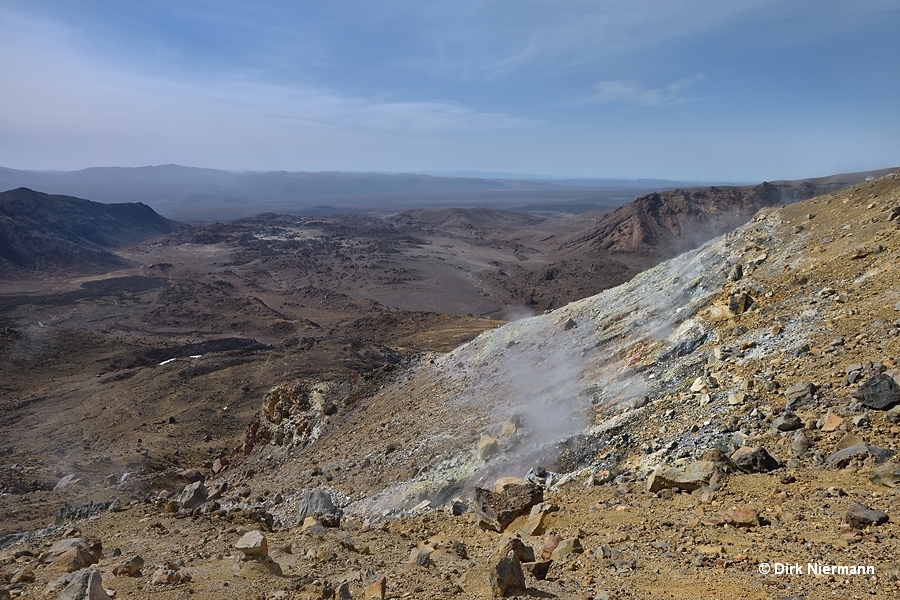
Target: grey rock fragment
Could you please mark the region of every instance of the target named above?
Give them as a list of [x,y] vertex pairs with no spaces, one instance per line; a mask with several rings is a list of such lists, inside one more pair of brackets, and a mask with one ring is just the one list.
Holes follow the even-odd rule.
[[868,379],[856,390],[852,394],[861,404],[869,408],[879,410],[887,410],[900,403],[900,387],[894,379],[883,373],[879,373]]
[[343,511],[335,506],[330,494],[322,490],[307,489],[302,492],[298,505],[298,523],[302,523],[306,517],[311,516],[326,527],[338,527],[340,524],[340,520],[343,515]]
[[112,600],[103,587],[101,574],[98,569],[84,569],[76,573],[74,578],[58,596],[58,600]]
[[848,508],[844,518],[844,522],[855,528],[860,529],[870,525],[877,525],[885,523],[889,520],[888,515],[882,511],[873,509],[861,504],[853,504]]
[[490,580],[493,597],[499,597],[501,598],[522,593],[527,590],[524,575],[521,564],[514,551],[510,551],[498,561],[498,563],[491,568],[490,575]]
[[207,499],[208,493],[207,489],[202,481],[197,481],[185,486],[177,501],[183,508],[190,510],[200,507]]
[[780,462],[770,455],[764,447],[752,447],[746,446],[740,448],[731,455],[731,459],[740,470],[749,473],[762,473],[771,471],[780,467]]

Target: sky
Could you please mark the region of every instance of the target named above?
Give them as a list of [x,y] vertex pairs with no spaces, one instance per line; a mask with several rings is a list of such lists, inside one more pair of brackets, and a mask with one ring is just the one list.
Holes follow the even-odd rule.
[[172,0],[2,0],[0,10],[0,167],[42,170],[73,170],[95,166],[139,166],[169,164],[236,170],[340,171],[465,171],[535,173],[559,176],[755,182],[900,166],[900,35],[900,3],[895,0],[592,0],[457,0],[451,1],[373,0]]

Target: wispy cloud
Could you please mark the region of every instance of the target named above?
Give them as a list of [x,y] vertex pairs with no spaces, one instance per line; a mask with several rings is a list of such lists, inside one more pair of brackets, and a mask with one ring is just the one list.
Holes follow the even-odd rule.
[[663,107],[695,100],[685,95],[686,91],[706,79],[703,75],[697,74],[660,87],[649,87],[633,81],[619,81],[611,80],[598,82],[594,87],[593,93],[565,104],[572,105],[584,105],[602,103],[617,103],[635,105],[645,107]]

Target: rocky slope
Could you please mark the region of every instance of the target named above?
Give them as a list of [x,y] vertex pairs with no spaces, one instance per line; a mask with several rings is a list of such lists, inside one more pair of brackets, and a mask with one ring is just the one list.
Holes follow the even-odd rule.
[[[895,282],[900,256],[900,175],[892,175],[835,193],[758,213],[749,224],[639,275],[621,286],[534,318],[521,320],[490,331],[446,355],[426,355],[370,396],[349,401],[327,386],[289,381],[270,392],[248,435],[243,458],[183,477],[207,477],[205,503],[196,484],[179,495],[157,490],[108,507],[64,513],[57,527],[2,540],[8,557],[1,562],[17,593],[35,597],[67,567],[51,552],[50,543],[78,533],[85,538],[83,563],[90,562],[92,536],[124,556],[106,550],[96,568],[120,596],[220,598],[478,598],[496,595],[554,598],[896,597],[900,590],[899,464],[893,461],[900,429],[900,293]],[[148,564],[143,577],[113,576],[114,567],[136,553]],[[70,518],[80,530],[66,532]]]
[[181,225],[162,217],[145,204],[103,204],[69,196],[54,196],[23,188],[0,193],[0,275],[8,275],[18,272],[64,270],[71,272],[88,272],[122,266],[125,262],[109,249],[135,244],[151,237],[164,235],[179,229]]

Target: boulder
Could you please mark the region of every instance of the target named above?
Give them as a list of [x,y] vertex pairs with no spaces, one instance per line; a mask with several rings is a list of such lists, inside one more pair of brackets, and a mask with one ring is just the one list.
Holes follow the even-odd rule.
[[844,518],[844,522],[858,530],[870,525],[877,525],[885,523],[889,520],[888,515],[882,511],[873,509],[861,504],[853,504],[848,508]]
[[503,492],[497,493],[481,488],[475,488],[474,500],[475,512],[480,528],[501,532],[518,517],[543,500],[543,493],[540,487],[529,482],[525,484],[513,484],[506,487]]
[[102,546],[99,541],[89,542],[82,538],[67,538],[57,542],[42,555],[41,561],[45,563],[52,563],[54,568],[69,572],[77,571],[99,562],[102,557]]
[[185,486],[178,498],[177,501],[181,508],[192,510],[201,506],[206,501],[208,494],[207,489],[202,481],[196,481]]
[[756,447],[744,446],[735,451],[731,456],[731,460],[734,462],[738,469],[747,473],[762,473],[771,471],[780,467],[780,463],[768,453],[766,449],[762,447]]
[[886,462],[873,470],[869,477],[871,482],[893,488],[900,486],[900,464],[893,462]]
[[512,550],[502,557],[491,567],[490,574],[490,581],[493,597],[500,598],[521,594],[527,590],[523,571],[520,561]]
[[551,560],[558,561],[571,554],[580,554],[584,552],[580,539],[576,537],[577,538],[566,538],[560,541],[550,554]]
[[869,408],[879,410],[886,410],[900,403],[900,385],[889,376],[883,373],[879,373],[868,379],[855,390],[852,394],[860,403]]
[[95,569],[85,569],[78,572],[72,580],[63,590],[59,595],[57,600],[111,600],[111,598],[106,592],[103,587],[101,574],[99,570]]
[[656,492],[668,488],[676,488],[687,491],[693,491],[709,485],[710,481],[718,474],[719,468],[717,464],[711,461],[700,460],[694,462],[683,468],[668,467],[662,466],[656,468],[647,481],[647,487],[650,492]]
[[792,410],[797,405],[806,402],[811,402],[816,388],[812,383],[805,381],[800,381],[784,390],[783,394],[786,400],[785,404],[786,410]]
[[139,577],[143,574],[141,572],[144,567],[144,560],[142,557],[135,555],[119,563],[113,570],[113,574],[117,576],[126,575],[132,577]]
[[835,468],[845,468],[852,460],[866,460],[871,457],[878,463],[882,463],[890,458],[893,453],[889,450],[863,444],[856,444],[836,451],[827,457],[825,461],[828,466]]
[[235,545],[235,548],[241,552],[246,556],[251,557],[264,557],[268,555],[267,540],[266,536],[258,530],[254,530],[246,533]]
[[307,517],[312,517],[317,520],[325,527],[338,527],[343,514],[342,510],[335,506],[330,494],[322,490],[308,489],[302,492],[298,505],[298,523],[303,523]]
[[383,575],[364,588],[363,593],[365,600],[384,600],[386,593],[386,578]]

